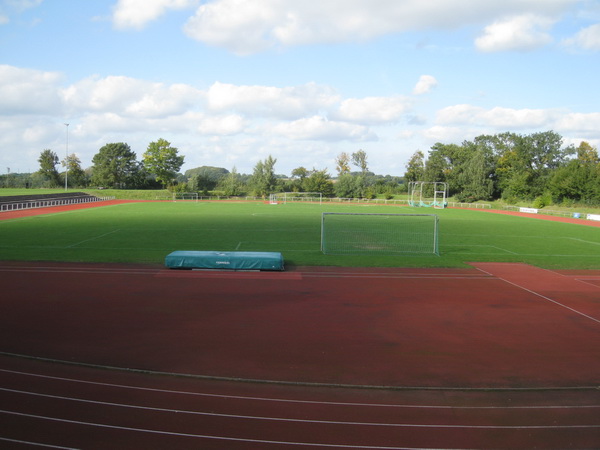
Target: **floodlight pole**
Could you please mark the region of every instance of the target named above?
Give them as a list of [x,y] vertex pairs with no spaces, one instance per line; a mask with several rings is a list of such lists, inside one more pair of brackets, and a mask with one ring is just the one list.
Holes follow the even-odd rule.
[[68,178],[68,130],[69,124],[65,122],[66,130],[66,150],[65,169],[66,167],[65,176],[65,191],[67,191],[68,187],[67,188]]

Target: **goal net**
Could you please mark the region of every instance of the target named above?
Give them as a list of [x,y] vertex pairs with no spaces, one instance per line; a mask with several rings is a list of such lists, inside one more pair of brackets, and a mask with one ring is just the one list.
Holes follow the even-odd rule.
[[444,209],[447,205],[447,197],[448,187],[446,182],[433,182],[415,181],[409,183],[408,190],[409,198],[408,205],[415,207],[432,207],[438,209]]
[[198,202],[198,193],[173,193],[173,202],[180,201],[193,201]]
[[318,192],[285,192],[283,193],[276,193],[270,195],[270,203],[275,204],[280,203],[305,202],[309,202],[322,204],[322,193]]
[[324,254],[338,255],[349,254],[431,254],[439,255],[438,243],[439,221],[438,216],[434,214],[400,214],[356,213],[332,213],[326,212],[322,214],[321,237],[321,249]]

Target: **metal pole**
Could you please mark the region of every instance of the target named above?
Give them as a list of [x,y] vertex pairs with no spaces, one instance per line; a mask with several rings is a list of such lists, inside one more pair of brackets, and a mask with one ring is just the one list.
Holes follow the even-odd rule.
[[65,191],[67,191],[68,187],[67,188],[68,178],[68,130],[69,124],[65,122],[66,130],[66,154],[65,165],[66,169],[65,174]]

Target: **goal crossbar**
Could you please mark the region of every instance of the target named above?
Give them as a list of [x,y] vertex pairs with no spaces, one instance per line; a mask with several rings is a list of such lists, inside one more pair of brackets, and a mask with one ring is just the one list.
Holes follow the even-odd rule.
[[439,255],[439,217],[434,214],[403,214],[381,213],[349,213],[323,212],[321,226],[321,251],[325,254],[337,255],[368,254],[428,254]]
[[270,203],[272,204],[294,202],[310,202],[322,204],[322,192],[284,192],[282,193],[276,193],[270,194]]

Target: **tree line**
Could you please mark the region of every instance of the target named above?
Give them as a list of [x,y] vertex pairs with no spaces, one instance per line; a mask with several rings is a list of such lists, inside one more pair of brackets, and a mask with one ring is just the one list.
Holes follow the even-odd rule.
[[502,199],[509,203],[515,203],[521,200],[534,201],[539,208],[552,203],[579,203],[593,205],[600,205],[600,160],[597,149],[586,142],[581,142],[578,147],[571,145],[564,147],[562,136],[552,131],[524,135],[509,132],[493,135],[481,135],[470,141],[464,141],[461,145],[436,143],[430,150],[427,159],[422,151],[415,151],[406,166],[405,181],[439,181],[448,183],[449,194],[459,201],[470,202],[481,200],[485,201]]
[[239,174],[234,166],[231,172],[225,169],[207,166],[197,168],[186,171],[183,178],[188,182],[178,184],[176,188],[180,190],[188,190],[207,194],[215,191],[225,196],[232,196],[251,195],[266,198],[270,193],[287,192],[318,192],[327,197],[362,198],[373,198],[379,194],[391,198],[403,190],[403,181],[401,177],[386,176],[376,175],[368,171],[366,151],[360,150],[353,154],[354,162],[361,168],[361,172],[350,172],[350,156],[343,153],[337,158],[348,159],[343,167],[338,166],[338,176],[335,180],[326,169],[308,169],[302,166],[293,169],[290,176],[277,174],[275,168],[277,160],[270,155],[266,158],[257,162],[253,169],[252,174]]
[[[275,170],[276,159],[271,156],[257,162],[251,174],[239,174],[235,167],[230,171],[224,168],[204,166],[188,170],[183,174],[179,173],[185,159],[168,141],[161,139],[150,143],[140,162],[127,143],[110,143],[103,146],[93,158],[91,167],[83,170],[76,154],[69,155],[61,162],[54,151],[47,149],[41,152],[39,159],[40,168],[35,174],[17,174],[0,176],[0,186],[61,187],[67,182],[70,187],[96,187],[142,189],[169,188],[173,190],[217,194],[227,196],[251,195],[265,197],[274,192],[319,192],[326,196],[349,198],[373,198],[380,195],[389,198],[405,191],[409,181],[439,181],[448,183],[449,195],[462,202],[486,201],[502,199],[512,204],[522,200],[536,201],[542,207],[551,202],[568,204],[574,202],[595,205],[600,204],[600,160],[597,149],[584,141],[578,146],[563,146],[563,137],[552,131],[523,135],[510,132],[493,135],[481,135],[460,145],[437,143],[431,147],[427,156],[420,150],[415,152],[407,163],[404,177],[377,175],[369,171],[368,154],[362,149],[350,154],[342,152],[335,159],[335,178],[325,169],[299,167],[292,170],[291,176],[278,175]],[[65,169],[61,174],[56,167],[60,162]]]
[[[140,189],[165,187],[173,184],[184,161],[184,156],[180,156],[177,149],[164,139],[160,139],[155,142],[151,142],[142,156],[142,160],[138,162],[136,154],[127,143],[109,143],[100,148],[92,160],[93,165],[87,169],[82,169],[80,159],[74,154],[68,155],[61,161],[56,153],[49,149],[43,150],[38,159],[40,166],[39,170],[33,174],[14,174],[12,184],[8,174],[5,178],[5,185],[11,184],[17,187],[36,187],[51,188],[65,186],[76,188],[95,187]],[[65,170],[60,173],[57,167],[60,163]]]

